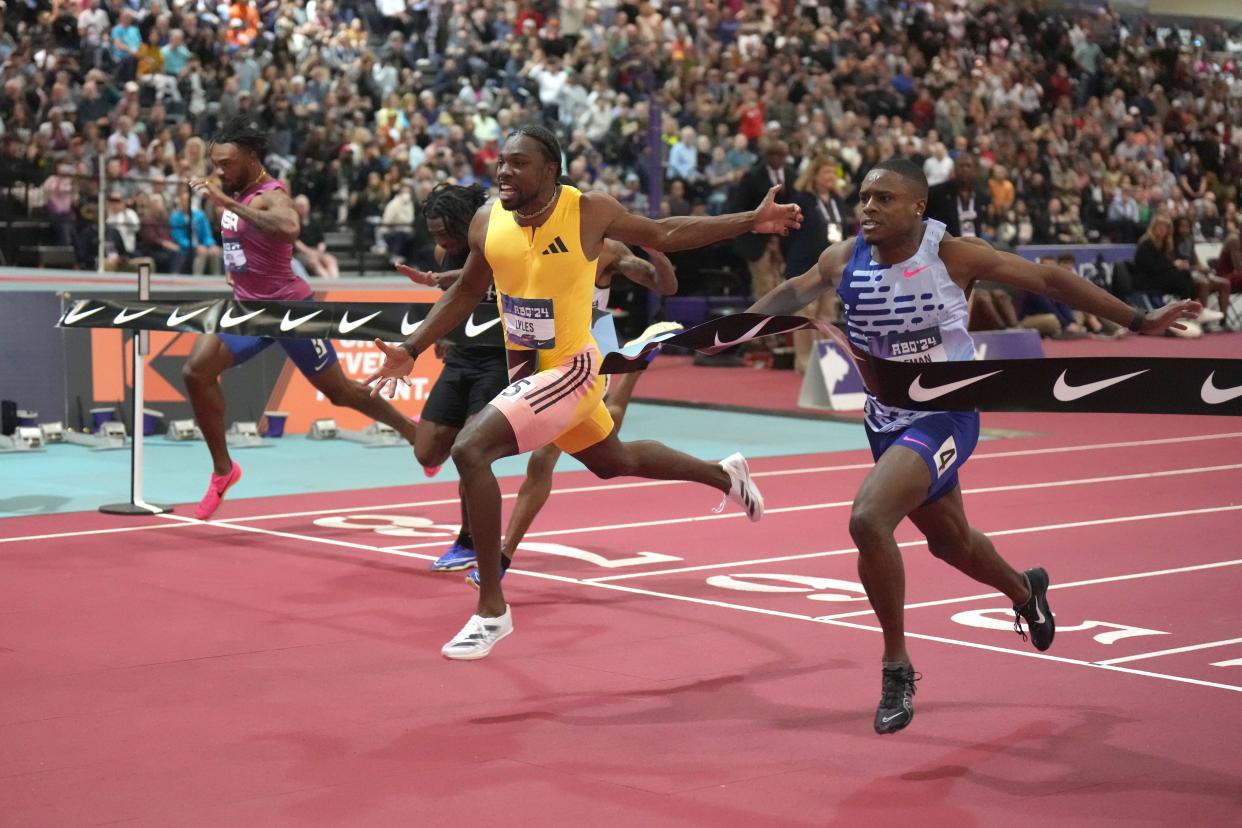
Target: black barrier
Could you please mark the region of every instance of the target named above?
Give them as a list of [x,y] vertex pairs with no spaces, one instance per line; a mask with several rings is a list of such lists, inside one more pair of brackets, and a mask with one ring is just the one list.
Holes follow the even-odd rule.
[[[294,302],[223,299],[182,302],[149,302],[119,299],[83,299],[66,308],[58,323],[62,328],[103,328],[201,333],[216,333],[283,338],[332,339],[401,341],[413,333],[426,317],[432,306],[428,303]],[[467,319],[445,338],[457,345],[503,347],[497,307],[481,303]]]
[[[712,320],[684,331],[659,336],[640,345],[605,354],[600,373],[625,373],[645,369],[650,352],[667,344],[711,354],[761,337],[813,328],[834,338],[856,361],[869,389],[885,404],[917,410],[953,410],[1242,415],[1242,360],[1171,358],[1087,358],[909,363],[886,360],[858,353],[835,327],[806,318],[743,313]],[[215,301],[168,303],[93,299],[76,302],[60,317],[60,326],[233,333],[276,337],[402,340],[415,331],[430,309],[431,304]],[[498,313],[492,306],[481,306],[448,337],[457,344],[502,344]]]

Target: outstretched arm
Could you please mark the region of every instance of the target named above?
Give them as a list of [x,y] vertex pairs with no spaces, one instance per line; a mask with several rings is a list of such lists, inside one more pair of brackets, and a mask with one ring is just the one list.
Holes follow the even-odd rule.
[[747,312],[774,315],[790,315],[807,306],[822,294],[835,289],[845,263],[848,259],[854,243],[853,238],[837,243],[825,250],[815,266],[799,276],[783,281],[748,308]]
[[1187,300],[1176,301],[1149,313],[1138,311],[1085,279],[1058,267],[1034,263],[1013,254],[1000,252],[980,244],[957,239],[945,239],[940,245],[940,255],[956,282],[964,287],[977,279],[992,280],[1045,296],[1091,314],[1107,319],[1136,332],[1152,335],[1161,333],[1170,327],[1180,329],[1184,327],[1179,320],[1194,319],[1203,308],[1198,302]]
[[699,248],[749,232],[784,234],[801,225],[801,209],[796,204],[777,204],[773,201],[780,188],[773,187],[757,210],[718,216],[674,217],[656,220],[627,211],[612,197],[602,193],[592,193],[582,196],[590,207],[588,222],[602,237],[667,252]]
[[470,251],[460,276],[443,294],[414,333],[397,347],[375,339],[375,346],[385,354],[385,361],[379,370],[366,379],[365,384],[374,384],[372,395],[380,394],[386,388],[394,395],[397,382],[406,383],[405,377],[412,368],[418,355],[452,330],[469,316],[486,295],[494,276],[483,251],[489,206],[485,205],[476,214],[469,229]]

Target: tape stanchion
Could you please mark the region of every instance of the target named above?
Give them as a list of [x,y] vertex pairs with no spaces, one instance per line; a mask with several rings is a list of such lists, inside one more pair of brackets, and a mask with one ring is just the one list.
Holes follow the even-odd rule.
[[[143,486],[145,419],[144,410],[145,398],[144,387],[145,359],[149,349],[149,334],[147,329],[138,329],[132,341],[132,356],[133,386],[130,429],[131,435],[131,467],[130,500],[124,503],[109,504],[98,507],[100,512],[111,514],[135,515],[168,513],[172,511],[172,507],[149,503],[145,500]],[[140,301],[150,300],[150,265],[142,264],[138,270],[138,293]]]
[[[649,352],[667,344],[711,354],[762,337],[813,328],[834,339],[856,361],[868,389],[884,404],[919,410],[953,410],[1242,415],[1242,360],[1126,357],[968,361],[918,363],[887,360],[859,352],[836,327],[804,317],[742,313],[715,319],[687,330],[665,334],[631,348],[606,353],[600,373],[626,373],[645,369]],[[160,303],[94,299],[78,301],[61,316],[61,327],[108,327],[230,333],[277,337],[403,340],[415,330],[430,310],[431,304],[215,301],[183,303]],[[480,307],[447,338],[458,344],[503,346],[498,316]]]

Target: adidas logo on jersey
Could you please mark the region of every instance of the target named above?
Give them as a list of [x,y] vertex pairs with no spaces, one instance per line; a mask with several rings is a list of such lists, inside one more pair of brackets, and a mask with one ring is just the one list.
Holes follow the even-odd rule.
[[557,236],[547,249],[542,252],[542,255],[550,255],[560,253],[565,253],[569,252],[561,237]]

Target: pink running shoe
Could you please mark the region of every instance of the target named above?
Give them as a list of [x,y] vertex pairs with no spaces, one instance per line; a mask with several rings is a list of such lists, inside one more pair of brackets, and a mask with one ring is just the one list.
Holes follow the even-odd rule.
[[220,505],[225,494],[242,476],[242,468],[234,461],[229,474],[223,475],[212,474],[208,490],[195,509],[195,517],[200,520],[205,520],[211,517]]

